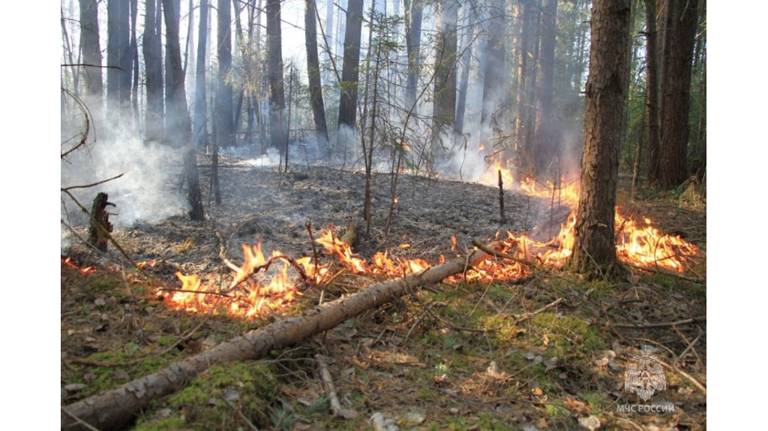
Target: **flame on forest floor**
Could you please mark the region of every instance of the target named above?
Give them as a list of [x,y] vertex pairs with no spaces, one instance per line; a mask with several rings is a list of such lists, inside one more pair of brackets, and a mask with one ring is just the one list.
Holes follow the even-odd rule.
[[61,261],[62,265],[63,265],[79,272],[84,275],[89,275],[95,272],[96,270],[94,267],[90,266],[83,267],[76,264],[72,258],[67,256],[61,255]]
[[[489,185],[497,185],[498,171],[501,170],[504,183],[530,196],[548,199],[552,202],[561,202],[572,208],[566,221],[562,224],[559,233],[549,241],[541,242],[530,239],[526,234],[516,235],[510,232],[504,248],[514,249],[521,259],[535,258],[537,262],[546,266],[561,267],[571,255],[575,241],[576,208],[579,200],[578,185],[575,180],[567,181],[562,180],[559,188],[550,181],[543,184],[531,178],[524,178],[516,182],[511,171],[497,163],[488,168],[480,182]],[[691,258],[700,254],[700,249],[677,235],[668,235],[658,229],[650,218],[646,217],[641,221],[630,218],[624,215],[621,208],[617,206],[614,220],[617,257],[623,262],[635,266],[647,268],[659,268],[679,272],[686,270]]]
[[[175,291],[158,291],[170,307],[196,313],[222,313],[234,317],[250,319],[285,310],[301,295],[300,283],[290,273],[299,272],[311,282],[321,284],[329,279],[330,264],[315,263],[315,257],[303,257],[293,260],[279,251],[273,251],[268,259],[264,256],[261,244],[243,246],[244,261],[231,283],[223,288],[212,282],[205,282],[197,275],[176,274],[183,286]],[[490,167],[480,182],[490,185],[497,185],[499,168],[506,188],[517,190],[530,196],[545,198],[568,205],[572,210],[556,235],[548,241],[538,241],[525,234],[507,233],[497,240],[498,251],[544,267],[560,268],[566,263],[573,251],[576,218],[575,211],[579,196],[577,184],[564,182],[559,189],[551,183],[542,184],[528,177],[516,182],[512,172],[497,165]],[[690,259],[700,253],[699,248],[680,237],[668,235],[659,230],[648,217],[640,221],[627,217],[617,208],[615,221],[617,254],[620,260],[631,265],[647,268],[659,268],[681,273],[687,269]],[[332,227],[322,231],[315,241],[347,271],[357,274],[386,277],[400,277],[424,271],[431,266],[426,260],[395,257],[386,252],[377,252],[368,260],[354,253],[350,245],[338,238]],[[503,259],[485,259],[465,273],[448,278],[445,282],[488,282],[518,279],[529,275],[531,270],[527,265]],[[451,251],[457,251],[456,238],[451,237]],[[411,249],[409,242],[398,245],[401,250]],[[437,263],[443,263],[446,259],[441,255]]]

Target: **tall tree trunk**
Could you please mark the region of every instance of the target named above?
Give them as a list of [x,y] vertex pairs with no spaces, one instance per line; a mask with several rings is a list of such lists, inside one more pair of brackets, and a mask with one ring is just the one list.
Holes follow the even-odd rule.
[[466,102],[472,58],[472,46],[473,42],[475,17],[476,13],[474,5],[469,2],[465,4],[465,13],[466,27],[462,45],[462,71],[458,87],[456,114],[456,130],[457,134],[464,134],[464,125],[466,106]]
[[522,167],[529,165],[529,156],[526,152],[526,136],[528,132],[527,116],[529,111],[528,106],[529,101],[527,96],[529,93],[528,88],[530,87],[531,75],[535,73],[535,63],[531,66],[533,54],[533,37],[535,22],[535,11],[536,5],[535,0],[521,0],[521,17],[518,56],[519,55],[517,79],[515,132],[515,147],[517,154],[517,164]]
[[307,64],[309,83],[310,98],[317,137],[323,140],[323,145],[327,145],[328,141],[328,137],[321,81],[320,66],[317,45],[316,22],[317,16],[315,0],[305,0],[305,38],[307,54]]
[[659,186],[666,188],[673,188],[685,181],[688,176],[687,155],[689,132],[689,118],[692,59],[697,20],[697,1],[680,2],[670,1],[667,7],[669,16],[665,33],[662,91],[661,125],[662,133],[660,148]]
[[[326,34],[329,52],[330,51],[332,52],[328,55],[332,55],[334,44],[334,0],[326,0],[325,11],[325,22],[324,26]],[[315,3],[314,8],[318,7]]]
[[206,89],[206,58],[208,34],[208,28],[207,24],[209,11],[208,0],[201,0],[200,7],[200,14],[198,32],[197,61],[196,67],[193,133],[196,146],[198,149],[203,148],[207,145],[207,116]]
[[136,37],[138,14],[138,0],[130,0],[130,49],[132,76],[131,87],[130,94],[134,118],[137,127],[140,122],[139,115],[138,96],[138,92],[140,76],[140,72],[137,36]]
[[[534,141],[534,151],[536,155],[536,172],[538,176],[545,174],[553,161],[559,153],[559,145],[558,126],[553,107],[554,75],[556,28],[557,0],[547,0],[543,11],[542,20],[542,26],[543,31],[539,56],[539,61],[541,69],[541,80],[539,88],[538,101],[540,113],[540,118],[536,127],[536,135]],[[559,167],[555,167],[549,174],[559,174]],[[556,181],[560,178],[552,178]]]
[[163,81],[162,60],[161,22],[157,20],[157,12],[161,9],[160,0],[146,0],[143,40],[143,53],[145,65],[146,95],[145,128],[145,136],[148,141],[159,141],[163,135]]
[[107,74],[108,109],[113,119],[118,120],[123,110],[128,108],[130,103],[131,79],[131,57],[129,15],[129,2],[125,0],[108,0],[108,33],[107,64],[112,67],[108,69]]
[[488,129],[491,118],[506,93],[503,89],[505,85],[505,63],[506,59],[505,40],[505,0],[490,0],[489,5],[489,18],[483,25],[488,32],[481,55],[481,59],[483,82],[483,92],[481,118],[482,134]]
[[455,132],[456,82],[457,84],[456,67],[458,6],[457,0],[442,0],[439,12],[435,58],[434,94],[433,103],[432,130],[430,155],[427,161],[428,170],[432,170],[445,145],[441,139],[446,133],[449,138],[448,147],[452,146]]
[[406,88],[406,100],[409,105],[415,104],[418,79],[420,71],[420,56],[421,32],[423,13],[423,0],[405,0],[411,4],[406,6],[406,43],[408,68]]
[[280,0],[267,0],[267,40],[268,58],[267,71],[270,90],[270,140],[272,146],[283,152],[288,144],[288,137],[284,122],[285,100],[284,89],[282,51]]
[[349,0],[347,9],[346,26],[344,41],[344,54],[343,58],[341,92],[340,96],[338,122],[339,127],[344,126],[354,130],[356,127],[357,96],[359,76],[359,66],[360,46],[363,12],[363,0]]
[[98,9],[97,0],[80,0],[80,46],[82,50],[83,63],[97,66],[95,67],[85,67],[84,70],[86,95],[89,99],[93,109],[97,111],[96,106],[100,105],[103,89],[101,64],[102,60],[99,38]]
[[647,69],[646,73],[645,118],[646,124],[648,163],[647,174],[649,183],[655,184],[659,177],[659,161],[660,143],[659,120],[659,105],[658,101],[659,91],[659,82],[658,53],[656,21],[656,0],[645,0],[646,38],[646,61]]
[[204,214],[197,167],[195,147],[192,142],[191,127],[186,98],[179,37],[179,0],[162,0],[166,30],[166,55],[168,60],[167,83],[169,97],[167,101],[168,110],[167,117],[169,128],[168,133],[173,139],[176,146],[182,150],[184,162],[184,175],[187,187],[187,196],[190,207],[189,215],[192,220],[199,221],[204,220]]
[[231,50],[231,0],[218,0],[217,23],[217,42],[218,70],[216,98],[216,132],[215,147],[233,146],[234,142],[233,107],[232,87],[227,81],[231,66],[232,59]]
[[570,264],[577,271],[591,274],[606,273],[614,269],[617,264],[614,239],[614,224],[619,147],[621,139],[628,75],[628,64],[627,47],[630,42],[630,0],[595,0],[592,7],[589,74],[586,89],[585,135],[584,149],[581,166],[580,196],[575,228],[575,242]]

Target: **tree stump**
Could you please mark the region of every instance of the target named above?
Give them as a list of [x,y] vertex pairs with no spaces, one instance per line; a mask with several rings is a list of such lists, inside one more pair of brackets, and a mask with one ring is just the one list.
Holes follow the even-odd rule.
[[108,201],[108,197],[107,193],[99,192],[93,202],[90,221],[88,242],[99,250],[106,252],[109,234],[113,230],[113,226],[109,221],[109,214],[106,210],[107,206],[116,206]]

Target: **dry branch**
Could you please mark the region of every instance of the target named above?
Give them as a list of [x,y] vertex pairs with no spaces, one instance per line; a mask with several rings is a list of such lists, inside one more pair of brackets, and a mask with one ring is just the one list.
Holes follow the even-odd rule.
[[353,410],[343,408],[338,398],[334,384],[331,375],[324,357],[316,353],[315,358],[318,364],[322,381],[326,392],[328,395],[332,412],[335,416],[347,419],[352,419],[358,416],[357,412]]
[[209,368],[212,364],[261,358],[270,351],[296,344],[314,335],[330,329],[348,319],[359,315],[365,311],[389,302],[418,287],[437,283],[446,277],[463,272],[467,265],[475,265],[487,256],[482,251],[476,251],[466,258],[458,258],[406,277],[376,284],[354,294],[316,307],[300,316],[282,318],[264,327],[234,338],[211,349],[172,364],[164,369],[129,382],[118,387],[65,406],[68,414],[62,413],[62,429],[84,429],[83,425],[71,417],[75,416],[97,428],[112,429],[126,425],[138,412],[147,407],[152,400],[168,395],[182,388],[197,375]]

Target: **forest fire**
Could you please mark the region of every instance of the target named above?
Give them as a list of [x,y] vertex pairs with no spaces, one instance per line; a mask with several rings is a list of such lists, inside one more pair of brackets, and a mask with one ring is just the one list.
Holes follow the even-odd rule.
[[[251,319],[286,310],[301,294],[302,279],[305,284],[321,284],[327,280],[332,263],[317,263],[318,256],[305,256],[294,260],[279,251],[273,251],[267,259],[261,244],[249,245],[243,244],[243,264],[237,269],[231,282],[222,289],[214,283],[203,282],[198,275],[176,274],[183,285],[180,289],[160,292],[170,307],[196,313],[219,313],[234,317]],[[558,233],[548,240],[535,239],[528,234],[508,232],[496,241],[496,249],[514,259],[485,259],[463,274],[450,277],[445,282],[488,282],[520,279],[530,275],[533,267],[562,268],[572,254],[575,238],[576,208],[579,196],[576,182],[566,183],[559,189],[550,182],[543,184],[531,178],[525,178],[516,183],[510,170],[502,169],[502,178],[509,186],[527,195],[561,203],[569,207],[570,212]],[[656,227],[651,219],[636,220],[628,217],[617,207],[615,223],[616,250],[619,260],[633,267],[668,270],[679,273],[686,272],[692,256],[699,254],[699,248],[678,236],[667,235]],[[394,256],[388,251],[375,252],[368,260],[353,252],[351,245],[336,234],[332,226],[317,235],[316,243],[346,271],[356,274],[393,278],[422,272],[432,265],[422,258],[409,259]],[[499,166],[490,167],[484,178],[489,178],[494,171],[497,180]],[[403,243],[396,247],[401,250],[411,250],[411,244]],[[456,251],[456,237],[451,239],[451,250]],[[438,264],[446,260],[441,255]]]

